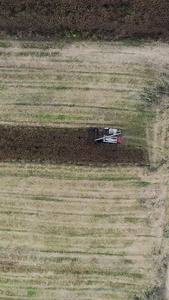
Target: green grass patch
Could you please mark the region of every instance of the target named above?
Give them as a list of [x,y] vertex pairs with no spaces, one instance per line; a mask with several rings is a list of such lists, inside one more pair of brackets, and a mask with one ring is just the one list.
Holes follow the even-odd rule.
[[101,176],[96,177],[90,176],[88,176],[89,181],[90,180],[103,181],[134,181],[132,180],[137,181],[139,180],[139,177],[129,176],[113,176],[110,174],[111,175],[106,175],[101,177]]
[[135,224],[141,221],[142,222],[146,220],[147,219],[142,218],[132,217],[126,217],[123,219],[127,222]]
[[145,187],[149,185],[151,183],[143,181],[138,181],[136,184],[141,187]]
[[10,43],[9,42],[1,41],[0,42],[0,47],[2,48],[6,48],[10,47]]
[[56,89],[61,90],[65,90],[70,89],[70,87],[62,86],[57,86]]
[[89,116],[77,115],[73,115],[61,114],[57,115],[49,114],[39,114],[35,116],[40,120],[47,119],[63,120],[85,120],[90,118]]
[[169,238],[169,224],[165,224],[163,231],[163,235],[165,238]]
[[133,261],[130,259],[122,259],[121,262],[128,265],[131,264],[129,265],[133,264]]
[[37,292],[36,288],[29,286],[27,288],[27,295],[28,297],[32,297],[36,296]]

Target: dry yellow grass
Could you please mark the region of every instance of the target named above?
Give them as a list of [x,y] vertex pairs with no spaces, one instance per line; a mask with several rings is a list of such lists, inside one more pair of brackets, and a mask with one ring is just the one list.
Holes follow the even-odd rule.
[[90,125],[116,125],[123,129],[125,143],[144,145],[150,153],[150,167],[126,166],[87,166],[20,163],[0,163],[0,265],[0,299],[7,300],[35,299],[82,300],[105,299],[128,300],[169,299],[169,291],[167,275],[169,243],[168,158],[168,96],[167,85],[168,79],[169,49],[168,45],[156,43],[139,47],[128,47],[120,43],[96,43],[84,42],[67,45],[52,43],[48,50],[43,49],[44,43],[10,41],[10,47],[1,48],[1,91],[0,110],[1,124],[14,125],[33,125],[63,127],[82,127]]
[[1,273],[0,273],[3,295],[10,295],[11,299],[28,296],[29,286],[35,292],[34,297],[38,299],[78,299],[133,299],[134,295],[142,294],[161,281],[156,270],[161,264],[162,255],[162,231],[161,214],[164,210],[164,206],[166,194],[159,196],[163,191],[157,184],[142,181],[146,175],[148,180],[149,174],[145,168],[121,167],[100,167],[56,165],[1,163],[1,175],[0,179],[1,191],[0,195],[1,207],[0,233]]
[[[51,44],[51,49],[42,49],[32,48],[34,44],[12,41],[9,47],[1,48],[0,64],[1,68],[1,106],[0,115],[2,124],[11,125],[29,125],[64,127],[84,127],[99,124],[99,125],[118,126],[125,130],[126,137],[129,136],[131,141],[137,144],[140,138],[145,141],[145,124],[152,121],[154,117],[154,110],[148,108],[142,109],[145,103],[141,96],[146,86],[151,88],[159,81],[159,74],[158,65],[151,64],[150,51],[152,52],[152,46],[146,46],[142,48],[123,46],[119,43],[76,43],[62,47],[57,42],[54,49],[54,44]],[[153,49],[153,54],[156,55],[157,45]],[[167,51],[163,45],[161,47],[162,51]]]

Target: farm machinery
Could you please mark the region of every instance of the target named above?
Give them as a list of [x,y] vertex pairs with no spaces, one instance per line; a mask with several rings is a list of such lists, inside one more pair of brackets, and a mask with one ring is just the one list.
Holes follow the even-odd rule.
[[88,130],[88,142],[101,143],[107,143],[116,144],[121,143],[121,131],[120,129],[112,128],[105,128],[89,127]]

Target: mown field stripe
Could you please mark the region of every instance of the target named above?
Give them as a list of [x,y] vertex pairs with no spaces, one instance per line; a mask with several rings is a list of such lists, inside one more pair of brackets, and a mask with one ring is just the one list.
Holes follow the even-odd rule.
[[[97,91],[113,91],[121,93],[131,92],[135,91],[139,92],[143,89],[134,89],[134,90],[130,88],[126,89],[108,88],[101,88],[91,87],[85,86],[87,87],[69,86],[54,86],[56,85],[50,86],[46,86],[42,84],[43,85],[36,85],[36,82],[34,85],[24,84],[17,84],[17,81],[16,84],[12,84],[9,80],[9,82],[5,82],[4,80],[3,85],[6,86],[10,87],[25,88],[35,88],[48,89],[65,90],[84,90],[88,91],[92,90]],[[33,80],[32,83],[34,83]],[[19,80],[18,82],[20,82]]]
[[[83,109],[87,108],[91,109],[108,110],[117,110],[124,111],[124,108],[109,106],[110,107],[96,106],[84,105],[72,104],[74,103],[70,104],[50,103],[37,103],[19,102],[15,102],[13,103],[5,103],[5,105],[10,106],[27,106],[50,107],[71,107],[83,108]],[[125,108],[125,111],[133,112],[134,113],[138,113],[137,109],[131,109]],[[145,111],[151,113],[153,113],[150,111]]]
[[[52,77],[54,73],[55,77],[56,75],[56,79],[58,73],[71,74],[83,74],[102,75],[107,75],[114,76],[112,75],[119,76],[124,76],[135,77],[140,77],[144,79],[146,78],[150,79],[154,79],[154,76],[150,76],[144,73],[137,73],[137,76],[135,73],[123,72],[110,72],[92,71],[81,71],[77,70],[73,71],[74,70],[69,70],[65,71],[61,69],[57,69],[57,73],[55,72],[53,72]],[[8,75],[8,73],[22,73],[22,75],[25,71],[25,75],[28,75],[30,73],[33,72],[49,70],[52,71],[52,69],[45,67],[44,69],[42,68],[37,68],[37,67],[30,69],[32,68],[26,69],[28,68],[20,67],[18,66],[15,70],[16,66],[13,66],[13,69],[11,66],[7,68],[3,68],[3,66],[0,66],[1,71],[3,71],[3,76]],[[29,73],[28,74],[28,69],[29,71]],[[45,73],[44,74],[45,76]]]

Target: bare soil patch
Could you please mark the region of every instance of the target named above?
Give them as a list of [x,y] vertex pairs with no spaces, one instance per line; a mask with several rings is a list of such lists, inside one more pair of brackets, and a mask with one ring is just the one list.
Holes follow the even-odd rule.
[[87,142],[87,129],[66,129],[25,127],[5,127],[0,129],[0,160],[15,160],[38,161],[65,162],[80,163],[91,163],[95,164],[104,163],[129,163],[146,164],[148,160],[147,154],[144,149],[137,147],[133,147],[126,145],[96,144]]
[[5,0],[1,1],[0,8],[1,13],[0,18],[0,31],[3,33],[16,34],[20,37],[24,37],[37,36],[41,35],[46,37],[57,36],[57,37],[64,36],[74,38],[79,36],[90,37],[109,38],[107,39],[126,37],[142,37],[161,38],[168,41],[169,35],[169,27],[168,23],[169,9],[167,1],[163,0],[155,0],[152,6],[152,1],[138,0],[121,0],[115,1],[111,0],[107,1],[102,0],[98,1],[94,0],[83,1],[71,0],[73,1],[48,0],[47,3],[41,0],[37,1],[33,0],[27,1],[26,0],[18,1],[20,0],[10,1]]

